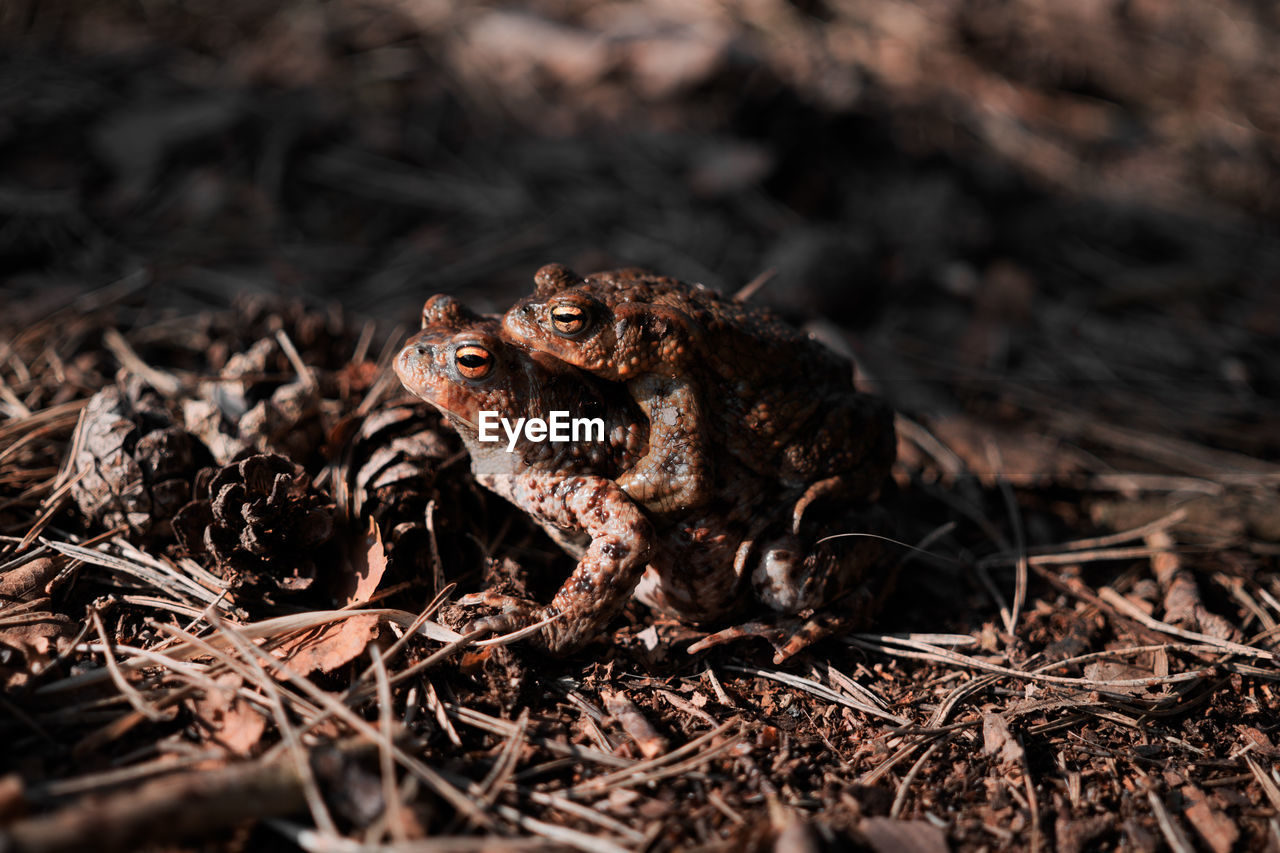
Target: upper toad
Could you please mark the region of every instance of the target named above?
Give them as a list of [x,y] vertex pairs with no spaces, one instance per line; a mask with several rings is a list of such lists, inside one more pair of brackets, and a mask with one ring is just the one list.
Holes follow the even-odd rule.
[[863,500],[875,494],[893,462],[896,447],[892,411],[875,397],[857,392],[852,385],[852,364],[814,339],[785,323],[773,312],[721,296],[708,289],[636,269],[601,272],[582,277],[554,263],[537,271],[534,294],[518,302],[504,317],[503,332],[515,341],[609,380],[622,381],[649,419],[650,445],[644,457],[617,480],[628,493],[657,513],[686,510],[706,502],[715,493],[713,465],[725,451],[740,464],[787,487],[804,487],[810,494],[796,502],[794,528],[811,499],[826,492]]

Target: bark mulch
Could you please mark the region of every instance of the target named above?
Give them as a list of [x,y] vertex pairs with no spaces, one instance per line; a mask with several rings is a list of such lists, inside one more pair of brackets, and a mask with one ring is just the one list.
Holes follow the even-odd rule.
[[[264,4],[51,3],[0,9],[0,264],[0,850],[195,849],[584,850],[1245,850],[1280,849],[1280,322],[1275,15],[1257,4],[894,2],[408,4],[381,0]],[[902,574],[873,631],[827,639],[779,665],[759,638],[688,655],[700,633],[633,606],[600,642],[564,659],[458,635],[458,596],[491,585],[553,589],[572,563],[534,525],[474,483],[459,440],[386,369],[427,295],[451,291],[483,311],[504,306],[550,260],[587,270],[640,263],[731,291],[773,269],[757,296],[856,358],[864,381],[898,409]]]

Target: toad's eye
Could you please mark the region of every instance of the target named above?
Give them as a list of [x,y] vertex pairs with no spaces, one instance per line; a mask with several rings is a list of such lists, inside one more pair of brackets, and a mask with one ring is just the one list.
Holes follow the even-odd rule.
[[559,304],[553,306],[550,311],[550,318],[556,332],[562,335],[571,336],[579,334],[586,328],[588,321],[587,311],[581,306],[570,304]]
[[477,380],[485,378],[492,372],[494,359],[493,355],[488,349],[479,345],[469,344],[458,347],[454,357],[456,366],[459,374],[466,379]]

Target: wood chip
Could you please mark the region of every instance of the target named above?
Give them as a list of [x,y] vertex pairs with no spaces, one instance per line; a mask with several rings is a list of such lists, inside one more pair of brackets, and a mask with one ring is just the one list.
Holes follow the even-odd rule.
[[651,759],[666,752],[668,748],[667,740],[661,736],[624,691],[612,691],[605,689],[602,693],[607,710],[619,723],[636,744],[646,759]]

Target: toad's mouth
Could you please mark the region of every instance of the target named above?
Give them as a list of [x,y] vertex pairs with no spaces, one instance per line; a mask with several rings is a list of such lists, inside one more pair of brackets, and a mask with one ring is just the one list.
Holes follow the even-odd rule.
[[427,362],[430,354],[419,345],[411,344],[402,348],[395,360],[393,366],[394,371],[404,386],[414,393],[420,396],[435,396],[431,392],[430,371]]

